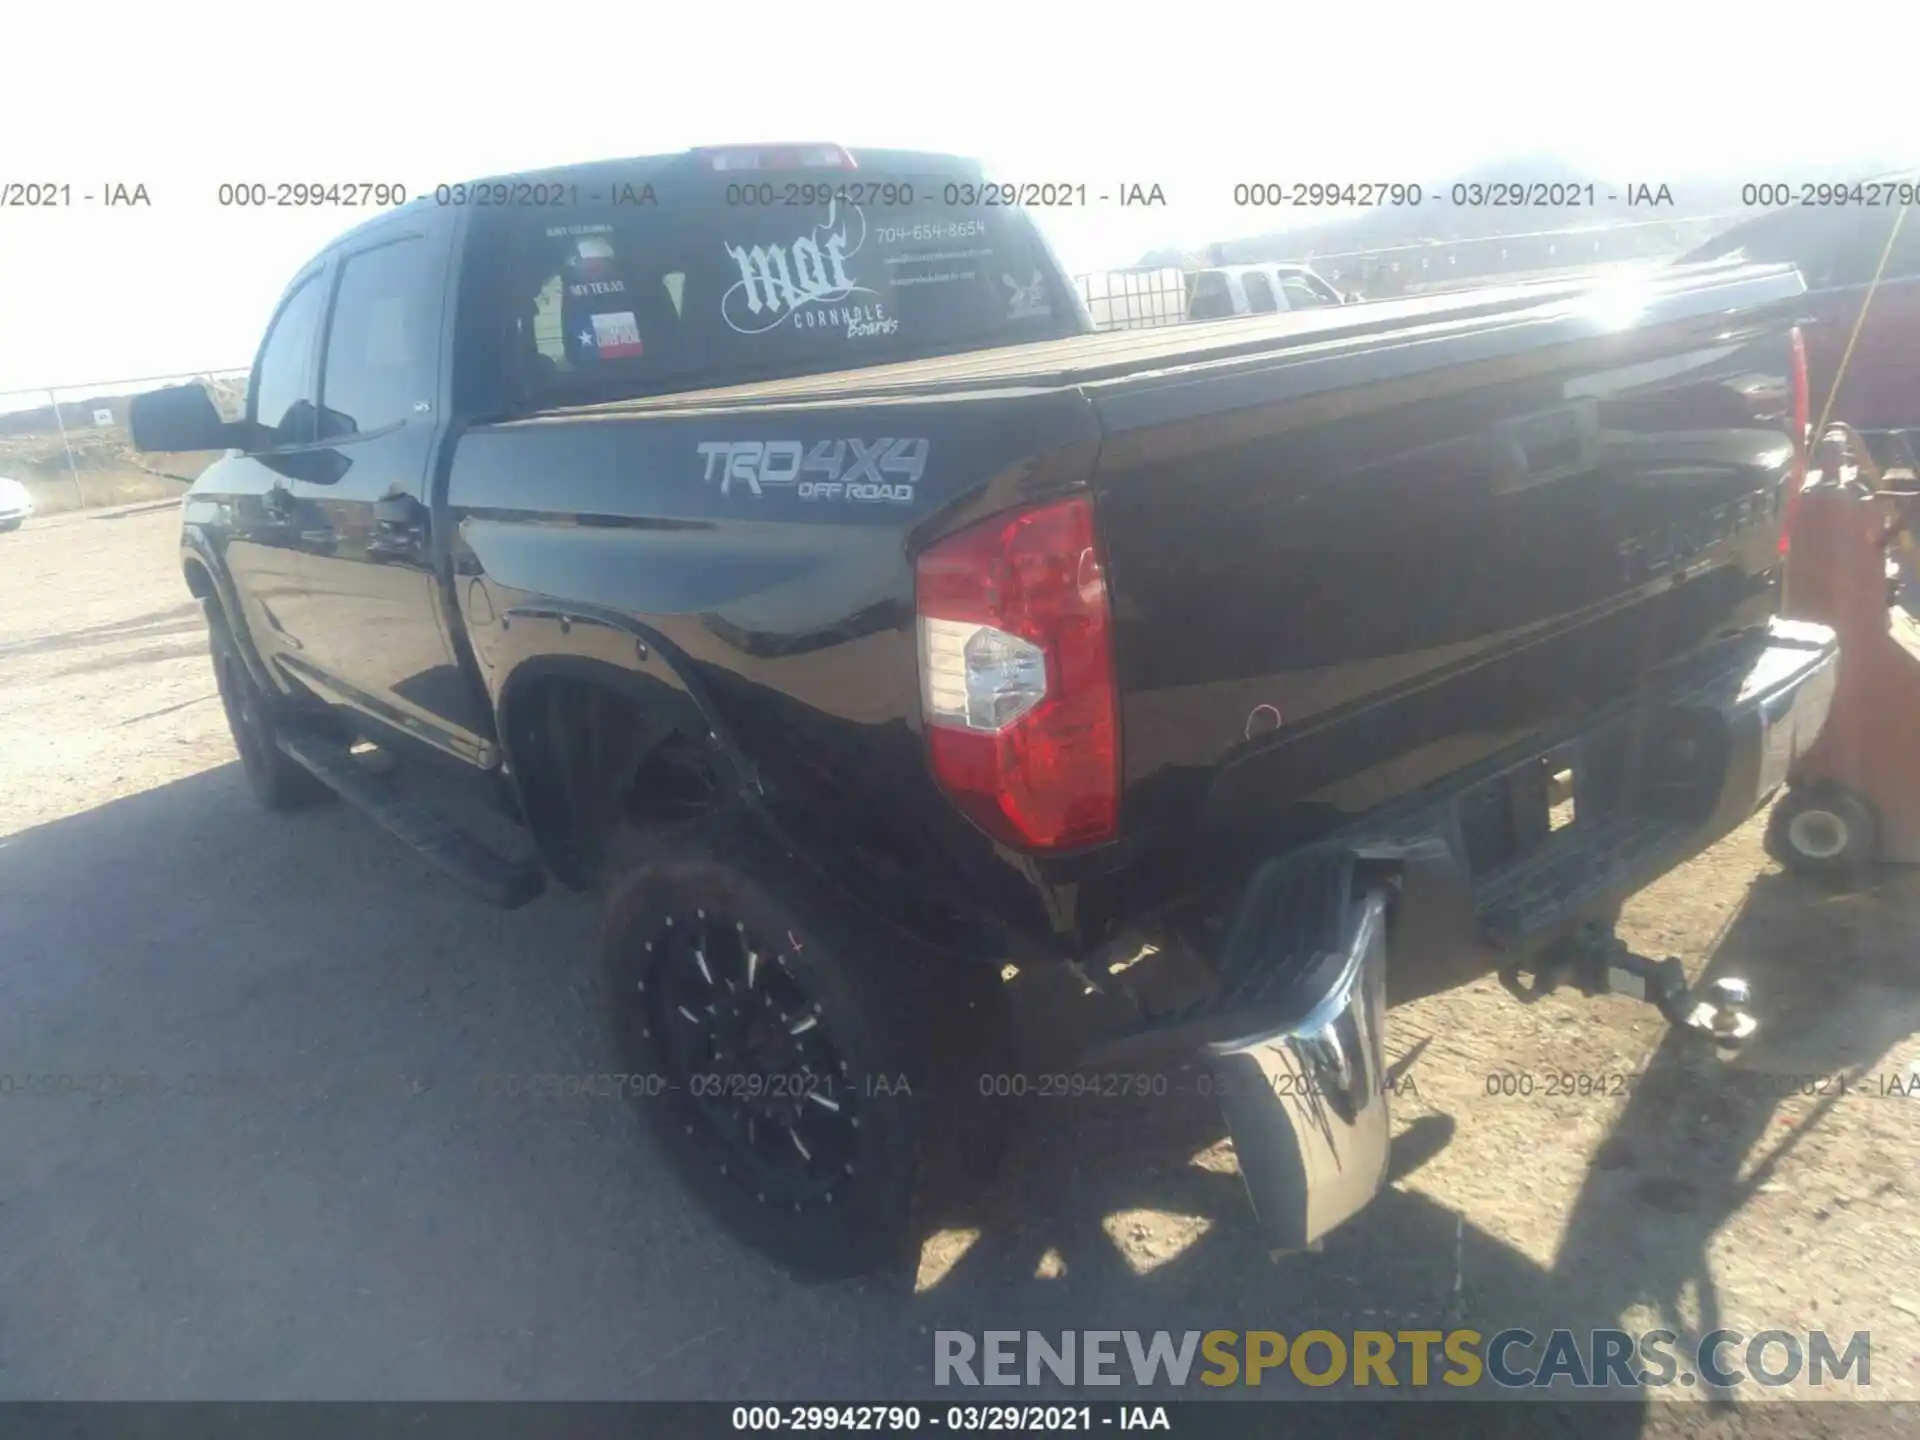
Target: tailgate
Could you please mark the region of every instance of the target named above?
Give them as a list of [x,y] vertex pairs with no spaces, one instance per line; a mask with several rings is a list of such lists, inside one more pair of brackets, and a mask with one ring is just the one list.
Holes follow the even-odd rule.
[[1177,835],[1198,817],[1210,827],[1302,838],[1456,771],[1512,743],[1630,691],[1650,671],[1763,619],[1775,608],[1781,502],[1793,462],[1791,329],[1801,285],[1778,272],[1731,288],[1602,293],[1464,332],[1382,338],[1365,347],[1296,356],[1262,371],[1189,372],[1092,388],[1108,434],[1096,480],[1115,611],[1129,828]]

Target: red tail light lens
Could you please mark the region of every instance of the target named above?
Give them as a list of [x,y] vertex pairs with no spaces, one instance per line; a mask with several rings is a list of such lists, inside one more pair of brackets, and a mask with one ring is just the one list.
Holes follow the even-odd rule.
[[1808,371],[1804,338],[1800,327],[1793,327],[1790,336],[1793,410],[1792,415],[1794,454],[1789,475],[1785,510],[1777,551],[1783,556],[1789,552],[1791,530],[1808,473],[1810,411]]
[[991,837],[1023,851],[1053,851],[1109,840],[1117,830],[1119,775],[1118,721],[1109,606],[1090,497],[1080,496],[984,521],[933,546],[917,562],[917,602],[922,705],[932,772],[946,794]]

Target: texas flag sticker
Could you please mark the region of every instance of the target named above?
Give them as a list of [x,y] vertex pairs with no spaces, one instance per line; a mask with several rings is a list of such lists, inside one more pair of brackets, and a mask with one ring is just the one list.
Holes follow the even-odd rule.
[[584,347],[589,340],[595,353],[601,359],[638,357],[644,352],[634,312],[629,311],[604,314],[593,314],[590,318],[591,334],[583,332],[581,338]]

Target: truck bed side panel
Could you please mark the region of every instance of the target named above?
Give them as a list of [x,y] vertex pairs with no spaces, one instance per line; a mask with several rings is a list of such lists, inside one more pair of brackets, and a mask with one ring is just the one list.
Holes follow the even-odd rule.
[[498,706],[521,676],[563,657],[657,679],[692,699],[706,726],[745,761],[790,838],[854,872],[847,881],[880,892],[896,868],[973,895],[1045,928],[1032,887],[993,858],[988,844],[935,789],[926,767],[920,725],[912,558],[915,536],[927,528],[1086,481],[1098,447],[1091,406],[1075,391],[954,402],[880,403],[772,410],[709,406],[671,414],[581,414],[480,428],[460,437],[450,484],[456,587],[482,677]]

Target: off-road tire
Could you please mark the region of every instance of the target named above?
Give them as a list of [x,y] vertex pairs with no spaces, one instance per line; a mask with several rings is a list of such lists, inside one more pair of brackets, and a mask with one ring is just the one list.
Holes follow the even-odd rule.
[[[658,1078],[656,1094],[635,1093],[633,1100],[683,1181],[731,1233],[807,1282],[849,1278],[906,1262],[941,1206],[957,1202],[983,1182],[999,1158],[1007,1114],[983,1095],[982,1064],[1003,1062],[1010,1037],[998,970],[933,953],[863,913],[746,816],[728,812],[677,830],[609,890],[599,971],[599,1003],[622,1074]],[[724,968],[722,954],[735,934],[777,938],[778,988],[815,1006],[812,1037],[838,1058],[829,1096],[839,1108],[806,1114],[806,1097],[794,1103],[808,1126],[853,1123],[834,1131],[846,1173],[837,1164],[825,1189],[811,1177],[793,1179],[743,1143],[709,1079],[704,1098],[690,1093],[700,1082],[686,1073],[685,1046],[699,1046],[700,1032],[677,1036],[665,1026],[690,1023],[672,996],[686,997],[686,953],[698,949],[703,978]],[[725,961],[726,972],[702,980],[715,988],[716,1004],[741,1002],[755,984],[742,969],[744,947]],[[714,934],[697,946],[686,926],[714,926]],[[816,1163],[811,1146],[804,1162],[780,1157],[802,1169]],[[753,971],[764,991],[771,971]]]

